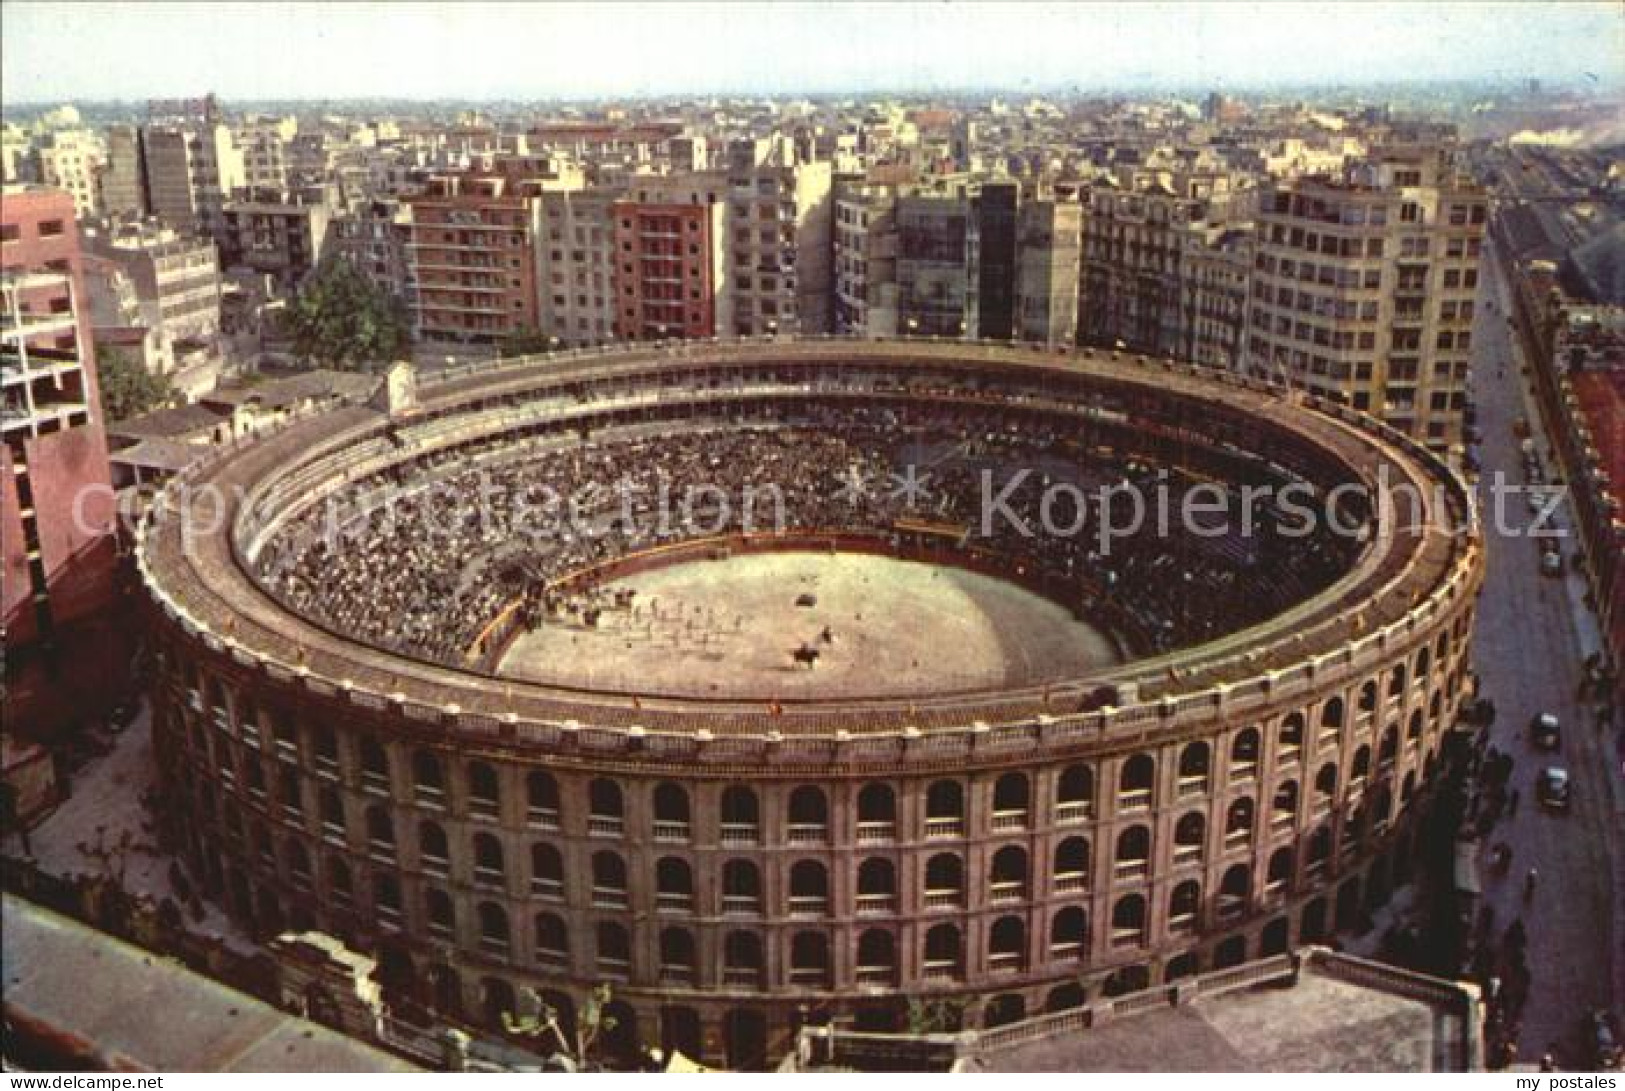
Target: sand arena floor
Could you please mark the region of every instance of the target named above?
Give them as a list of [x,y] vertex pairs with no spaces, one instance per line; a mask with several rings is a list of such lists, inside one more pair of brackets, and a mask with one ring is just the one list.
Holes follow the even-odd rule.
[[[1074,618],[1065,608],[1012,584],[965,570],[868,555],[794,552],[691,561],[609,583],[607,589],[636,589],[630,610],[606,610],[595,629],[572,619],[547,624],[518,638],[500,664],[499,673],[513,678],[608,690],[716,698],[806,698],[897,697],[1021,685],[1119,662],[1118,646],[1107,632]],[[820,653],[812,668],[797,663],[793,653],[805,645]]]

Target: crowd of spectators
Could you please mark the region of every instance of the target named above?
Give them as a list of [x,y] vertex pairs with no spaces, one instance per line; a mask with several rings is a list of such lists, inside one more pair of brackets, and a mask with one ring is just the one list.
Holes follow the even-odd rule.
[[[1290,538],[1275,532],[1281,515],[1271,501],[1254,499],[1244,520],[1240,490],[1102,449],[1083,449],[1043,424],[957,410],[793,403],[751,420],[701,419],[521,441],[497,439],[409,459],[348,486],[286,521],[257,558],[262,583],[291,609],[366,643],[440,662],[465,665],[482,631],[512,602],[527,626],[587,617],[600,598],[582,599],[581,571],[630,552],[720,534],[834,532],[869,534],[893,540],[928,526],[937,545],[1006,558],[1013,569],[1041,573],[1080,612],[1100,598],[1131,619],[1148,650],[1159,651],[1208,640],[1256,623],[1327,584],[1346,568],[1356,544],[1323,529]],[[1193,532],[1181,505],[1198,486],[1225,499]],[[1133,521],[1130,492],[1138,493],[1141,517]]]

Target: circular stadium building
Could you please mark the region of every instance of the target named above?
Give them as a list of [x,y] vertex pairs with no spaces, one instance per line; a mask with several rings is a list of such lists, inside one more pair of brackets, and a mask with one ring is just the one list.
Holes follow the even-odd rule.
[[393,1011],[496,1028],[535,993],[569,1026],[597,985],[611,986],[609,1050],[657,1044],[738,1068],[771,1062],[798,1026],[836,1021],[869,1030],[996,1024],[1280,952],[1354,922],[1407,875],[1444,740],[1470,687],[1470,630],[1483,557],[1469,491],[1427,450],[1358,412],[1301,393],[1147,357],[967,343],[775,339],[555,354],[385,381],[376,400],[307,415],[220,452],[169,483],[139,532],[139,562],[158,631],[154,725],[168,812],[194,874],[259,935],[318,928],[372,953]]

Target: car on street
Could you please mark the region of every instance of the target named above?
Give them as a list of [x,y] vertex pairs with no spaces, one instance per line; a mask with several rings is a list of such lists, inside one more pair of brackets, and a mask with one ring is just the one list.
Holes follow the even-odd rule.
[[1590,1064],[1599,1070],[1618,1070],[1625,1059],[1625,1047],[1622,1047],[1616,1021],[1612,1013],[1606,1009],[1599,1008],[1589,1012],[1584,1021],[1585,1040],[1590,1052]]
[[1566,769],[1556,766],[1548,766],[1542,770],[1537,779],[1536,792],[1537,801],[1545,809],[1555,811],[1565,811],[1569,808],[1570,796],[1570,778]]
[[1560,724],[1556,715],[1548,712],[1541,712],[1532,717],[1529,726],[1529,734],[1531,743],[1538,748],[1555,751],[1561,748],[1561,739]]

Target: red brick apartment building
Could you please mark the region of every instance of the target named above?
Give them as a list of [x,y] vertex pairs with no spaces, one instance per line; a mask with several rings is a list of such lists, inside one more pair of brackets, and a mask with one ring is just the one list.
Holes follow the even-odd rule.
[[[83,286],[80,247],[73,200],[67,192],[35,186],[9,186],[0,191],[0,386],[3,390],[3,442],[0,447],[0,596],[3,606],[6,683],[5,711],[8,727],[46,732],[63,720],[82,713],[85,701],[96,697],[87,681],[110,677],[97,663],[98,654],[113,654],[93,634],[107,631],[107,613],[116,596],[117,549],[115,512]],[[74,678],[57,677],[70,664]]]
[[412,315],[415,330],[423,340],[449,343],[492,344],[521,329],[539,327],[536,245],[540,229],[540,183],[503,176],[471,173],[434,179],[427,193],[406,200],[412,210],[409,238],[410,263],[417,280]]
[[682,204],[623,201],[612,205],[616,261],[616,336],[624,340],[654,340],[709,337],[718,333],[717,304],[720,286],[716,258],[723,206],[703,203]]

